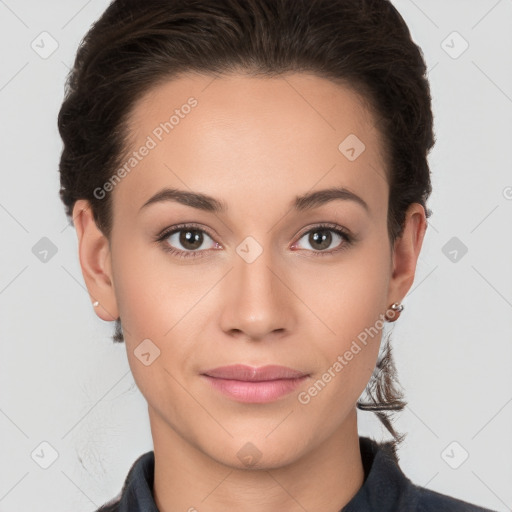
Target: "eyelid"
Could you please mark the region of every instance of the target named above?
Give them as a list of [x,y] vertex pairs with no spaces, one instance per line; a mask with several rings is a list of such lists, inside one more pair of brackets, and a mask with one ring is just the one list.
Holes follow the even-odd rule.
[[299,235],[297,235],[299,239],[303,237],[306,234],[315,229],[321,229],[339,231],[343,233],[346,236],[350,238],[355,238],[355,236],[346,228],[340,225],[334,223],[326,222],[320,222],[316,223],[311,224],[313,225],[308,226],[301,231]]
[[187,229],[195,230],[204,232],[213,240],[217,235],[210,232],[209,228],[205,228],[204,226],[191,222],[189,223],[181,223],[173,226],[167,227],[160,231],[155,237],[155,241],[160,241],[164,240],[176,232],[183,231]]

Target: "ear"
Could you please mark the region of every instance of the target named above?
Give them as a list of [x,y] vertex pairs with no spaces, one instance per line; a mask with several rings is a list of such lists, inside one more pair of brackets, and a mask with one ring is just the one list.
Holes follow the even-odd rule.
[[81,199],[76,201],[72,212],[79,245],[79,259],[84,279],[93,304],[96,300],[100,303],[94,309],[98,316],[106,321],[115,321],[119,316],[112,274],[111,255],[109,241],[97,226],[94,219],[92,209],[89,201]]
[[388,296],[388,305],[396,302],[400,302],[406,295],[414,281],[417,262],[423,242],[427,226],[425,211],[422,205],[418,203],[413,203],[409,207],[406,213],[404,230],[402,236],[395,241],[392,257],[392,276],[390,282]]

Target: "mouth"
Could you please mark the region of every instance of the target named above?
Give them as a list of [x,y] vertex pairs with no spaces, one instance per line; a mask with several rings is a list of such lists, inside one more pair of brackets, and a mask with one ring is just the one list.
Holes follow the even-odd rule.
[[234,365],[215,368],[206,371],[200,375],[216,390],[236,401],[248,403],[265,403],[274,401],[290,393],[307,379],[310,375],[294,369],[282,366],[272,365],[257,367],[242,365]]

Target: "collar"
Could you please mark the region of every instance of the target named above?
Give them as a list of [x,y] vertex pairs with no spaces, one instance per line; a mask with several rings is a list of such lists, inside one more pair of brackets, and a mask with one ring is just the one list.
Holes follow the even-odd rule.
[[[412,504],[414,500],[414,485],[403,473],[398,465],[398,459],[391,443],[387,442],[379,444],[370,438],[359,436],[359,442],[365,476],[363,485],[340,512],[358,512],[365,511],[396,512],[399,508],[400,503]],[[98,512],[158,512],[152,493],[154,477],[154,452],[150,451],[140,456],[132,465],[119,496],[114,500],[102,507]]]

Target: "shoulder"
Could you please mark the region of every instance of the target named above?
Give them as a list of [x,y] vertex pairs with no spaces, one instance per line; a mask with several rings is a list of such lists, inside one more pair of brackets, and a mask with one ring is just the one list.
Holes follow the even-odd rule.
[[120,510],[120,500],[118,499],[113,499],[96,510],[96,512],[119,512]]
[[152,496],[152,489],[154,474],[154,452],[150,451],[139,456],[133,463],[123,484],[121,491],[117,496],[106,503],[94,512],[132,512],[144,510],[146,512],[158,512]]
[[96,512],[121,512],[121,492],[120,494],[114,498],[110,500],[95,511]]
[[497,512],[490,509],[484,508],[474,504],[446,495],[411,483],[410,491],[414,496],[415,508],[415,512]]
[[377,511],[382,512],[497,512],[423,487],[413,482],[405,474],[400,467],[395,444],[390,442],[378,443],[368,437],[360,437],[360,445],[363,464],[365,471],[365,480],[358,492],[345,508],[343,512]]

